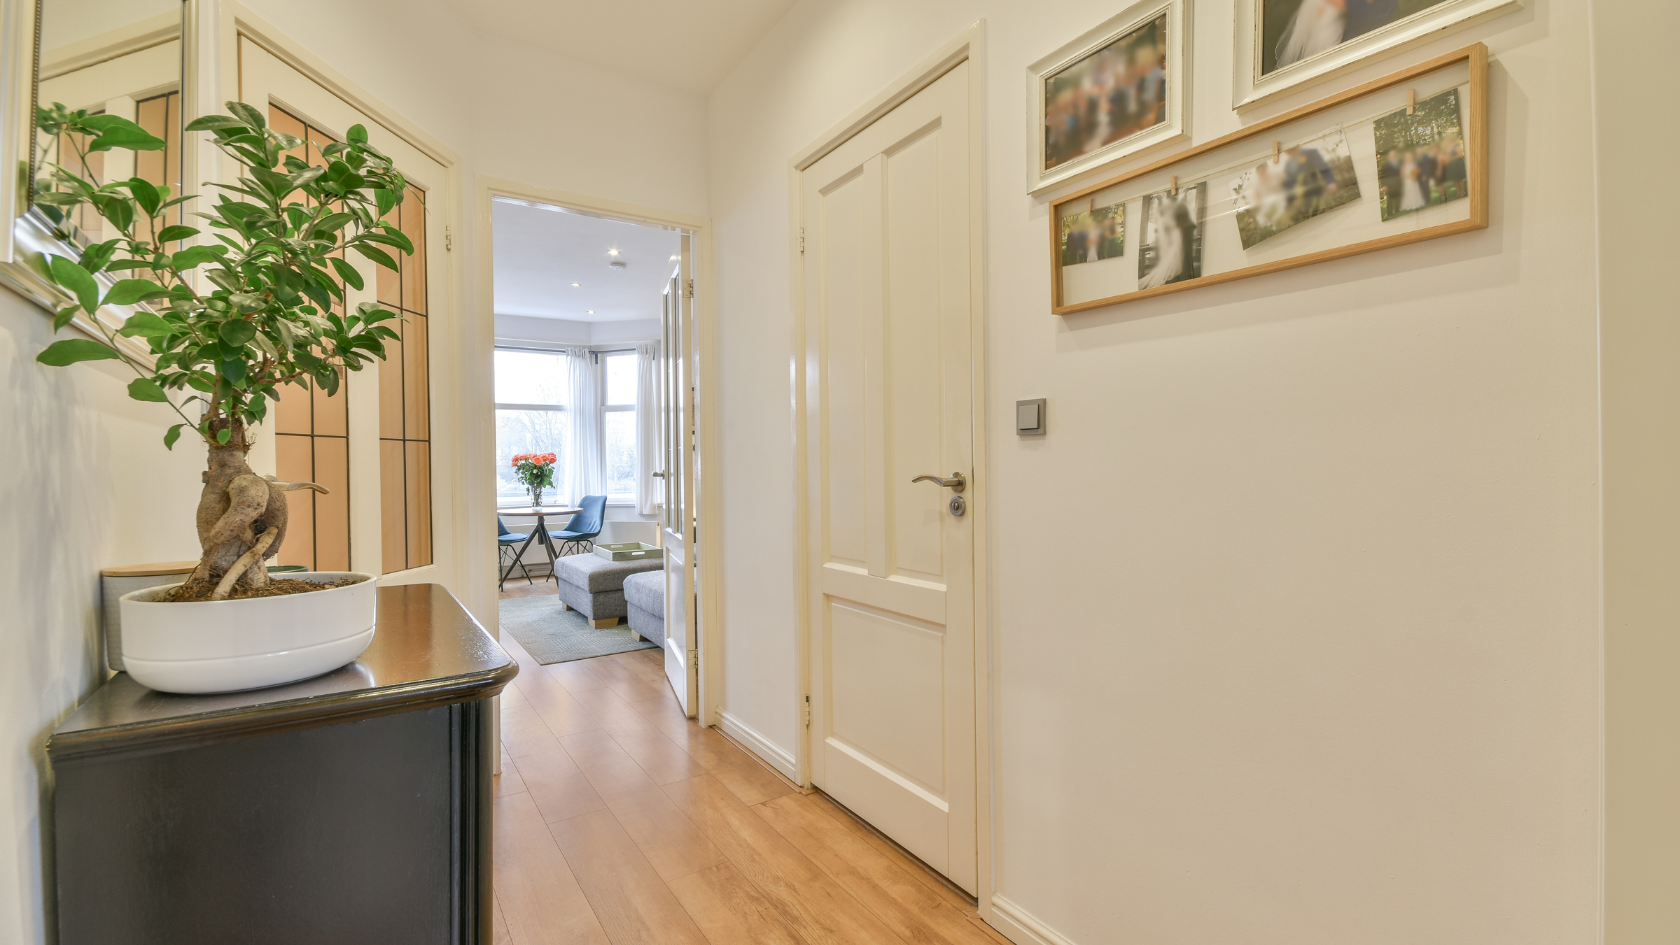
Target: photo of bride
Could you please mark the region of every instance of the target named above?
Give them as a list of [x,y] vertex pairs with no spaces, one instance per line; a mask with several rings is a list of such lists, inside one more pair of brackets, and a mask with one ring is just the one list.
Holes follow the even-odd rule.
[[1266,75],[1327,51],[1339,45],[1438,5],[1446,0],[1259,0],[1261,7],[1261,75]]
[[1147,289],[1197,278],[1201,275],[1202,231],[1205,221],[1207,184],[1203,182],[1178,188],[1176,196],[1168,190],[1143,197],[1142,236],[1140,244],[1138,290]]

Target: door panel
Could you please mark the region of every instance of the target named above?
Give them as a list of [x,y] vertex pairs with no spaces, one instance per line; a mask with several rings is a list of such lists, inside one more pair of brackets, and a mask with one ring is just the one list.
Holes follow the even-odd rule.
[[680,240],[679,264],[666,292],[662,332],[663,406],[666,505],[663,536],[666,576],[666,624],[665,667],[672,689],[687,716],[696,717],[699,709],[697,572],[699,551],[695,518],[695,363],[697,358],[691,237],[685,233]]
[[802,188],[809,351],[811,455],[813,587],[821,590],[812,615],[812,778],[817,785],[965,889],[975,890],[973,553],[970,520],[949,511],[951,491],[913,477],[973,472],[970,268],[967,64],[961,64],[804,171]]

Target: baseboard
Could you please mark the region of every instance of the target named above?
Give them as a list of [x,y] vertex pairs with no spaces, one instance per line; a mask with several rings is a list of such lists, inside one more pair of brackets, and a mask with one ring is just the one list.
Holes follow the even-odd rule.
[[1017,905],[1000,895],[993,895],[992,899],[993,913],[991,925],[1006,937],[1019,945],[1075,945],[1070,940],[1055,931]]
[[797,781],[795,760],[793,756],[726,711],[719,711],[718,716],[718,728],[791,780]]

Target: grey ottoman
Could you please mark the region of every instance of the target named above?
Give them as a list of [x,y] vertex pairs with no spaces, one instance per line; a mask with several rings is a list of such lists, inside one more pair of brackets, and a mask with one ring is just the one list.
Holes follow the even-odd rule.
[[663,570],[663,561],[659,559],[615,562],[590,552],[562,557],[555,561],[555,573],[559,586],[559,598],[563,604],[579,611],[598,629],[615,626],[620,618],[627,615],[627,606],[623,588],[625,577],[638,573],[653,570]]
[[624,579],[623,590],[627,605],[629,626],[633,635],[663,646],[665,638],[664,617],[664,570],[636,573]]

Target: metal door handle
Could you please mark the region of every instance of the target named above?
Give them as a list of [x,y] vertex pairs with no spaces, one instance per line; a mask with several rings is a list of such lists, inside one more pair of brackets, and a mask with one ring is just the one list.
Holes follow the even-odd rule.
[[954,493],[962,493],[966,487],[966,480],[963,474],[959,471],[953,473],[951,478],[947,479],[931,475],[924,475],[913,478],[910,482],[932,481],[943,487],[951,488]]
[[662,471],[654,471],[650,472],[650,476],[659,478],[663,479],[666,475],[666,473]]

